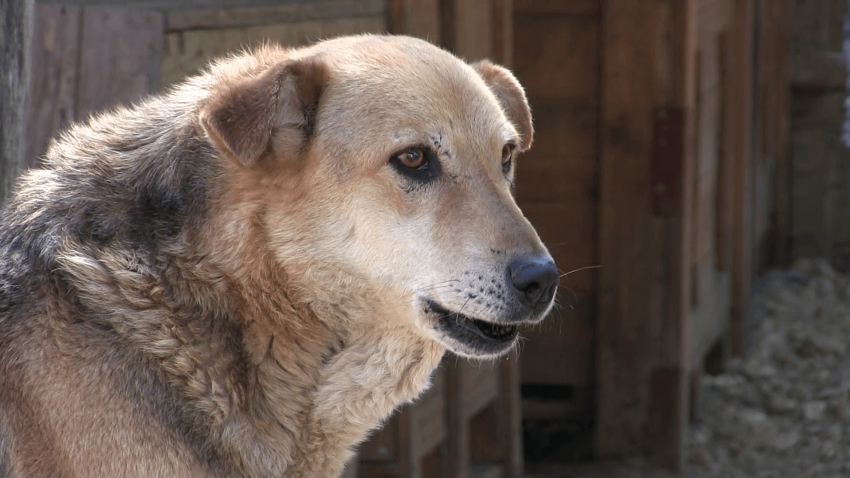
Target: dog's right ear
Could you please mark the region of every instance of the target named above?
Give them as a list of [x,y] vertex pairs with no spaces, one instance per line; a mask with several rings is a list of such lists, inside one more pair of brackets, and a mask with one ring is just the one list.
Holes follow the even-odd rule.
[[328,77],[327,66],[319,60],[309,58],[283,61],[261,74],[214,95],[200,111],[200,123],[215,147],[223,153],[247,166],[252,164],[271,148],[277,154],[287,157],[299,157],[308,143],[314,124],[320,96]]
[[506,115],[516,128],[521,137],[520,152],[529,149],[533,140],[534,131],[532,123],[531,113],[527,98],[522,87],[514,75],[504,67],[494,64],[485,60],[470,65],[476,70],[499,101]]

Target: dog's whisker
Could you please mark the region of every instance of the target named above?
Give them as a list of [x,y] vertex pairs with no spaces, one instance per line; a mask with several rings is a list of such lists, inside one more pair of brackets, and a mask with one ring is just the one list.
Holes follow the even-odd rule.
[[[560,275],[559,278],[564,277],[573,273],[591,269],[597,269],[602,267],[602,265],[596,265],[592,266],[589,266],[583,267],[569,271]],[[559,271],[564,272],[560,270],[559,268]]]

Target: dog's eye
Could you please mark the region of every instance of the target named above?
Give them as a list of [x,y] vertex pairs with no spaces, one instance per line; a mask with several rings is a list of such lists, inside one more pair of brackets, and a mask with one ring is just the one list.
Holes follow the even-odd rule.
[[400,173],[414,180],[421,182],[428,182],[438,177],[440,173],[440,165],[435,152],[431,149],[425,146],[415,146],[404,149],[390,157],[390,164]]
[[516,145],[509,143],[503,146],[502,153],[502,168],[504,173],[507,174],[510,172],[512,165],[512,159]]
[[414,147],[403,151],[395,155],[393,159],[398,161],[404,167],[412,169],[419,169],[427,165],[427,160],[426,153],[422,147]]

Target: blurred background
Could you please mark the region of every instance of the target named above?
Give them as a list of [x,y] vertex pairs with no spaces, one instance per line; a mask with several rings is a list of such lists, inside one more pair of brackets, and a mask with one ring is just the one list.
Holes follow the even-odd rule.
[[0,87],[0,198],[22,170],[36,165],[56,132],[96,111],[159,92],[198,70],[213,57],[268,40],[296,46],[343,34],[383,32],[421,36],[471,61],[488,57],[513,69],[528,93],[536,128],[534,147],[520,158],[516,198],[562,268],[560,307],[545,324],[527,331],[519,353],[496,363],[475,363],[449,356],[436,373],[432,389],[415,404],[401,410],[363,446],[346,473],[350,477],[689,476],[850,476],[850,419],[847,415],[850,361],[845,345],[850,334],[850,155],[842,139],[847,91],[847,62],[843,51],[848,0],[314,0],[3,0]]

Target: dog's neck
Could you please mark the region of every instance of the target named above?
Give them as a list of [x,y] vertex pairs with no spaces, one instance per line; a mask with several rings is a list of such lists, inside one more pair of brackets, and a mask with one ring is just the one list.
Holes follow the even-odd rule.
[[253,380],[246,384],[244,401],[241,405],[244,418],[224,425],[240,431],[247,422],[257,439],[268,446],[268,450],[241,458],[258,474],[269,473],[269,452],[277,455],[275,468],[285,467],[287,476],[336,476],[355,447],[398,406],[414,399],[424,391],[444,352],[444,347],[410,329],[401,329],[386,315],[398,312],[377,293],[358,283],[356,291],[345,271],[335,269],[311,274],[309,280],[284,272],[269,252],[260,250],[262,242],[249,239],[242,242],[255,243],[255,249],[242,249],[254,256],[230,263],[251,266],[251,270],[227,271],[235,282],[231,289],[237,309],[236,314],[243,322],[243,346]]

